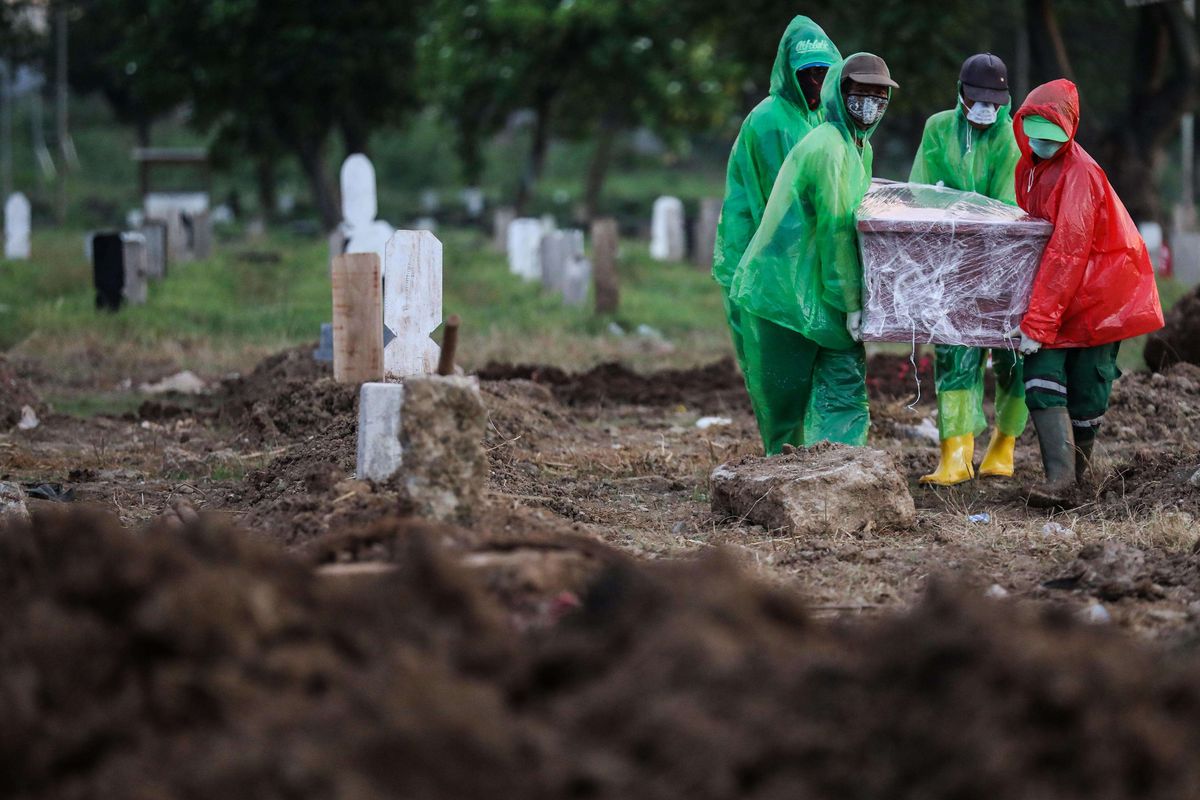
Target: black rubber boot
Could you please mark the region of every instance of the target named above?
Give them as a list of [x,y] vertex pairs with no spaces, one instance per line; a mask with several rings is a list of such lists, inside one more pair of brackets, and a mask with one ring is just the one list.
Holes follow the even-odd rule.
[[1031,506],[1044,507],[1061,507],[1067,504],[1076,484],[1076,452],[1071,422],[1067,408],[1050,408],[1031,411],[1031,416],[1037,432],[1045,474],[1045,481],[1031,489],[1028,501]]
[[1091,479],[1092,475],[1092,461],[1095,438],[1094,437],[1081,441],[1076,441],[1075,446],[1075,470],[1077,482],[1081,483]]

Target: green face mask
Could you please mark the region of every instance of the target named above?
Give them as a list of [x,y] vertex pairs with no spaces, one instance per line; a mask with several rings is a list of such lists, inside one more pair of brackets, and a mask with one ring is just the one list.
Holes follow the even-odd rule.
[[1030,138],[1029,141],[1031,149],[1040,159],[1047,160],[1053,157],[1061,148],[1064,143],[1043,139]]

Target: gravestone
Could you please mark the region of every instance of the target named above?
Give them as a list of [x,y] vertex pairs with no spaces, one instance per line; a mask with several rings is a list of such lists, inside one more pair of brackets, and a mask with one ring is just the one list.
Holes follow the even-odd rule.
[[[209,197],[206,192],[153,192],[145,195],[144,202],[146,220],[158,220],[167,224],[168,259],[169,263],[179,263],[196,258],[197,217],[202,216],[201,228],[211,224],[208,217]],[[200,230],[199,234],[202,247],[206,242],[211,243],[211,231]]]
[[507,252],[508,234],[509,227],[516,218],[515,210],[510,207],[502,207],[495,210],[493,217],[493,246],[496,251],[503,253]]
[[154,279],[161,279],[166,276],[168,265],[168,232],[167,225],[159,220],[144,220],[140,228],[140,233],[145,237],[146,245],[147,277]]
[[548,234],[558,230],[557,222],[555,216],[550,213],[545,213],[540,218],[543,234]]
[[712,269],[714,251],[716,239],[717,227],[722,205],[722,198],[703,198],[700,202],[698,215],[694,225],[693,234],[693,250],[692,259],[694,264],[702,269],[707,271]]
[[116,312],[124,302],[123,289],[125,280],[124,257],[124,244],[120,233],[112,232],[99,232],[91,236],[90,252],[93,266],[93,275],[96,292],[96,308]]
[[618,310],[619,300],[619,282],[617,268],[619,245],[619,235],[616,220],[608,218],[594,220],[591,231],[593,254],[593,269],[595,289],[595,309],[597,314],[613,314]]
[[320,336],[318,346],[313,352],[313,356],[314,360],[324,363],[331,363],[334,358],[334,346],[333,323],[322,323],[320,329]]
[[[341,248],[341,253],[376,253],[383,263],[387,243],[394,231],[393,227],[385,221],[375,219],[378,212],[376,174],[372,163],[365,155],[357,153],[349,156],[343,163],[340,174],[343,222],[339,227],[345,239]],[[334,252],[337,242],[331,238],[330,257],[340,254]]]
[[440,349],[430,336],[442,324],[442,243],[429,231],[397,231],[387,243],[384,265],[384,375],[389,379],[436,372]]
[[1178,231],[1171,238],[1172,271],[1175,278],[1183,285],[1189,288],[1200,285],[1200,234]]
[[433,189],[424,189],[420,194],[420,205],[423,212],[426,216],[436,214],[440,209],[440,196],[437,190]]
[[591,278],[591,266],[585,255],[583,232],[578,230],[564,230],[549,233],[542,238],[540,249],[541,272],[543,286],[551,291],[562,295],[566,304],[576,306],[585,303]]
[[206,210],[187,215],[186,220],[191,228],[191,248],[194,257],[201,260],[209,258],[212,254],[213,242],[213,227],[210,213]]
[[541,276],[540,253],[540,245],[544,232],[542,222],[535,218],[517,218],[509,225],[507,239],[507,248],[510,272],[526,280],[539,280]]
[[477,219],[481,217],[483,213],[485,205],[485,198],[483,190],[478,187],[469,187],[462,190],[461,197],[466,215],[471,219]]
[[4,258],[12,260],[22,260],[30,258],[31,244],[31,210],[29,201],[23,193],[15,192],[7,198],[4,209],[4,233],[5,237]]
[[145,304],[148,295],[147,284],[148,271],[146,238],[140,233],[121,233],[122,248],[123,276],[122,294],[125,301],[134,305]]
[[653,259],[660,261],[680,261],[684,259],[686,246],[684,209],[682,201],[675,197],[665,196],[657,199],[654,203],[652,212],[650,254]]

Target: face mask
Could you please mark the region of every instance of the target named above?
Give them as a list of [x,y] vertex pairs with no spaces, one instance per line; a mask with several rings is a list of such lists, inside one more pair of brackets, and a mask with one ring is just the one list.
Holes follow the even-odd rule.
[[883,116],[888,104],[888,99],[867,95],[849,94],[846,100],[846,106],[849,113],[857,120],[867,126],[873,125]]
[[1061,148],[1063,143],[1053,141],[1044,139],[1031,139],[1029,141],[1032,150],[1041,160],[1047,160],[1053,157]]
[[[969,109],[967,109],[967,118],[970,122],[981,125],[991,125],[995,123],[998,113],[998,109],[996,105],[989,103],[977,102]],[[965,109],[967,103],[963,102]]]

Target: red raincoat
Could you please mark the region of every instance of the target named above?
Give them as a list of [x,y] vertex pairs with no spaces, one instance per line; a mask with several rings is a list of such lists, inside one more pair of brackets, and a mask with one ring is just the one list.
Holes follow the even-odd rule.
[[[1163,327],[1163,315],[1148,251],[1136,227],[1101,168],[1075,140],[1079,119],[1078,93],[1074,83],[1061,78],[1033,89],[1015,116],[1013,129],[1022,154],[1015,175],[1018,204],[1029,214],[1052,222],[1055,229],[1044,251],[1021,330],[1050,349],[1092,347],[1145,334]],[[1039,115],[1060,126],[1072,138],[1050,159],[1036,164],[1022,125],[1025,116]]]

